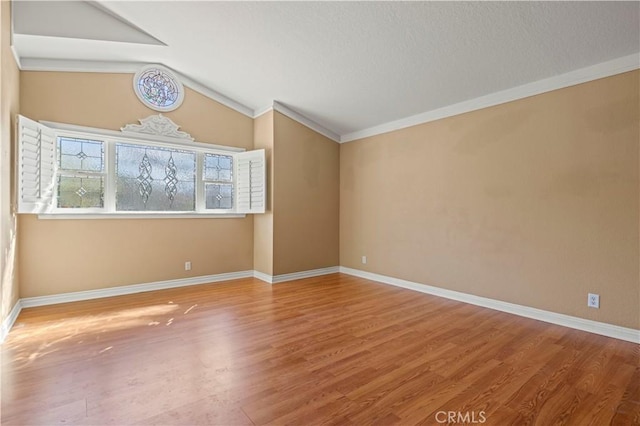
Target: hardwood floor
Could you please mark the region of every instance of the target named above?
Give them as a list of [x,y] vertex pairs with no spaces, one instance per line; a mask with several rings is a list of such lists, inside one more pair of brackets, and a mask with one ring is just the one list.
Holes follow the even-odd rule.
[[340,274],[273,285],[248,279],[23,310],[2,348],[2,402],[1,421],[2,425],[53,424],[206,424],[237,425],[288,424],[297,425],[342,424],[346,425],[472,423],[491,425],[564,424],[575,425],[640,424],[640,346]]

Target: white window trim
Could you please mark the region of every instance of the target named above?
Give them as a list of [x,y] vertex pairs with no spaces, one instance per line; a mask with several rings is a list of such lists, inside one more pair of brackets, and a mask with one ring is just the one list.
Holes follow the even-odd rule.
[[101,213],[97,214],[87,213],[53,213],[39,214],[38,219],[54,220],[63,219],[61,220],[76,219],[162,219],[201,219],[214,218],[218,219],[241,218],[246,218],[246,213],[228,213],[222,214],[200,213],[174,213],[158,212],[154,213],[142,212],[131,212],[127,213]]
[[[238,213],[238,201],[240,197],[238,190],[238,167],[235,155],[242,153],[257,153],[261,151],[264,159],[264,150],[248,151],[242,148],[232,147],[193,141],[189,134],[177,131],[186,137],[173,137],[151,134],[139,133],[135,130],[127,131],[130,127],[144,127],[137,125],[129,125],[118,131],[47,121],[39,121],[40,124],[49,128],[55,133],[55,138],[61,137],[73,137],[99,140],[105,142],[105,189],[104,208],[100,209],[59,208],[55,206],[46,212],[41,212],[38,217],[44,219],[85,219],[190,218],[244,218],[247,213],[264,213],[266,201],[261,207],[247,209]],[[127,212],[115,210],[114,190],[116,177],[114,160],[116,143],[121,143],[187,150],[196,152],[196,211],[178,211],[174,212],[158,211],[137,211]],[[203,163],[204,154],[234,155],[234,161],[234,210],[216,210],[204,208],[204,183],[202,179]],[[262,179],[263,190],[266,195],[266,164],[261,164],[263,176],[259,176],[258,180]],[[165,117],[159,116],[162,120],[166,120],[177,128],[179,127]],[[155,116],[140,120],[141,124]]]
[[58,133],[64,132],[65,136],[69,132],[85,136],[88,134],[97,135],[105,138],[116,139],[129,139],[137,141],[138,143],[151,142],[160,142],[162,146],[168,146],[172,145],[176,148],[187,148],[206,150],[217,150],[228,153],[231,152],[243,152],[247,150],[243,148],[198,142],[185,138],[178,138],[127,131],[119,131],[55,122],[40,120],[39,123],[52,129]]

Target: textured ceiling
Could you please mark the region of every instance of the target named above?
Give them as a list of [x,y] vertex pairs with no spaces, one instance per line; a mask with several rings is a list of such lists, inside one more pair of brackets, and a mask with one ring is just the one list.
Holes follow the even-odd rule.
[[163,2],[120,1],[99,3],[97,8],[81,2],[32,2],[14,5],[14,46],[20,58],[36,58],[161,63],[255,111],[266,107],[276,100],[338,134],[343,135],[632,54],[640,52],[640,2],[189,2],[185,1]]

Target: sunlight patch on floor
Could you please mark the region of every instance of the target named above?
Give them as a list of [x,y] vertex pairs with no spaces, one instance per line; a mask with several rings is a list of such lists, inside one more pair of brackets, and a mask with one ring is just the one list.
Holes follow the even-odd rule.
[[[20,364],[32,362],[56,351],[56,346],[61,343],[73,338],[81,338],[87,335],[94,335],[122,330],[142,326],[148,326],[160,324],[157,320],[161,317],[173,313],[180,306],[171,302],[169,304],[148,306],[94,314],[70,317],[32,324],[28,323],[16,329],[5,343],[8,350],[16,351],[19,355],[14,359]],[[98,352],[100,354],[112,349],[112,347],[108,347]],[[173,323],[174,319],[172,317],[166,325]]]

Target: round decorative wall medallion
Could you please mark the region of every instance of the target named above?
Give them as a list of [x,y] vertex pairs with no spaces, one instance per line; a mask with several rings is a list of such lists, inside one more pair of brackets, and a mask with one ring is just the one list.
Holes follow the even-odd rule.
[[134,90],[137,96],[146,106],[157,111],[165,112],[174,110],[180,106],[184,98],[184,88],[182,84],[173,72],[162,66],[158,65],[149,65],[144,67],[135,74],[133,82]]

